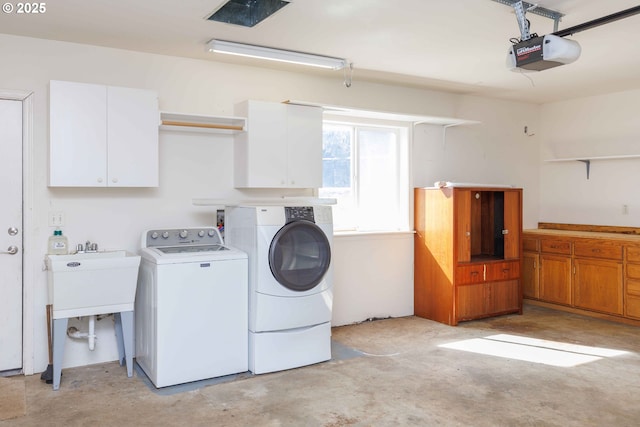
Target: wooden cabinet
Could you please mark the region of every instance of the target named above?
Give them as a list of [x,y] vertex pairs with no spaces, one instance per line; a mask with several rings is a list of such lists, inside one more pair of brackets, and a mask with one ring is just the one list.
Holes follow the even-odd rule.
[[414,311],[416,315],[451,325],[455,325],[460,321],[507,313],[522,312],[521,267],[522,189],[500,188],[448,188],[415,188],[415,231]]
[[625,289],[624,298],[625,304],[624,311],[626,316],[631,318],[640,319],[640,245],[630,245],[626,247],[625,261],[626,259],[625,278]]
[[159,118],[157,93],[146,90],[60,81],[50,81],[50,114],[49,187],[158,187],[158,134]]
[[539,299],[560,304],[571,305],[571,301],[572,294],[571,289],[572,275],[571,273],[572,261],[570,256],[553,255],[542,253],[540,257],[539,284]]
[[322,186],[322,108],[260,101],[246,101],[236,106],[235,114],[247,117],[247,132],[235,135],[234,152],[234,182],[236,187],[257,188],[318,188]]
[[573,300],[576,307],[618,315],[623,315],[623,287],[622,262],[587,259],[576,258],[574,261],[575,273],[575,277],[573,289]]
[[[617,235],[613,233],[583,232],[574,229],[565,231],[537,229],[524,231],[525,248],[523,268],[524,272],[524,296],[529,299],[564,307],[582,313],[603,316],[612,320],[623,318],[631,318],[640,319],[640,237],[633,235]],[[539,268],[534,268],[537,260]]]

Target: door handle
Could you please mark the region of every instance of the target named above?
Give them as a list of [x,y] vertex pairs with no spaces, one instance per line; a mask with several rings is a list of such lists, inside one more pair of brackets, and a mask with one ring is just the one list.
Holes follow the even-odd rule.
[[19,247],[11,245],[13,246],[9,246],[6,252],[0,252],[0,254],[4,254],[15,255],[17,252],[18,254],[18,248]]

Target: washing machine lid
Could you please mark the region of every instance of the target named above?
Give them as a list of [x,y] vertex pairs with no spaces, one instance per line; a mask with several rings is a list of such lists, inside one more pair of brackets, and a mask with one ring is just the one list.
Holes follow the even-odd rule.
[[158,250],[164,254],[171,254],[194,253],[211,252],[226,251],[230,249],[220,244],[216,244],[214,245],[207,245],[185,246],[156,247]]
[[216,249],[210,248],[208,250],[202,247],[196,248],[191,246],[177,247],[151,247],[143,248],[140,253],[143,259],[147,260],[156,264],[168,264],[198,262],[211,262],[236,259],[247,259],[247,254],[235,248],[224,246]]
[[319,226],[308,220],[301,219],[291,221],[279,230],[271,241],[268,258],[271,271],[274,277],[281,285],[290,290],[300,292],[308,291],[316,287],[322,280],[329,268],[331,259],[330,243],[325,233]]

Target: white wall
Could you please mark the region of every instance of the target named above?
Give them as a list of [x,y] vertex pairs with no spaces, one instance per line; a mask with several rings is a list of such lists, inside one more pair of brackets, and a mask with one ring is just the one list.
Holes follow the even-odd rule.
[[359,322],[371,318],[401,317],[413,314],[413,233],[408,232],[388,235],[380,234],[348,235],[335,236],[333,242],[334,276],[335,280],[332,325],[337,326]]
[[[554,103],[542,106],[541,113],[542,128],[540,222],[549,222],[640,227],[640,194],[637,189],[640,178],[640,159],[616,160],[594,160],[591,164],[590,178],[586,179],[586,166],[578,161],[557,163],[543,162],[547,159],[640,154],[640,121],[637,116],[640,109],[640,89]],[[623,215],[623,205],[628,205],[628,213]]]
[[[527,160],[535,145],[535,138],[524,138],[518,130],[525,122],[535,129],[538,107],[411,88],[359,82],[356,77],[352,88],[342,86],[342,73],[334,73],[325,78],[260,68],[255,68],[52,41],[0,35],[0,55],[3,60],[0,75],[3,89],[33,90],[34,113],[32,174],[27,184],[33,187],[33,199],[25,202],[33,217],[33,229],[24,231],[36,244],[25,251],[25,277],[35,278],[25,284],[33,298],[26,301],[25,314],[29,323],[35,325],[32,337],[28,332],[26,344],[25,367],[31,366],[37,373],[47,366],[45,307],[47,300],[46,274],[41,268],[47,240],[52,231],[47,222],[48,211],[63,211],[66,217],[65,233],[73,246],[88,239],[99,243],[101,248],[139,249],[139,235],[148,227],[191,226],[214,223],[212,209],[193,206],[190,200],[195,197],[223,198],[309,194],[305,191],[239,191],[232,187],[232,141],[231,137],[160,133],[160,187],[155,189],[69,189],[47,187],[48,107],[48,80],[65,80],[158,90],[161,110],[205,114],[233,115],[233,104],[246,99],[277,101],[292,99],[396,112],[483,120],[483,125],[448,130],[446,147],[441,144],[440,129],[418,128],[414,149],[414,185],[430,185],[437,179],[511,183],[525,186],[525,219],[537,217],[536,205],[527,202],[538,195],[537,173]],[[336,239],[335,253],[336,321],[349,323],[372,317],[412,314],[413,292],[410,246],[407,240],[391,241],[401,248],[402,262],[370,264],[369,259],[378,259],[384,254],[385,242],[366,239],[346,240]],[[64,367],[117,359],[110,318],[98,323],[98,349],[90,355],[84,343],[67,343]],[[369,284],[364,280],[355,280],[366,266],[373,288],[387,296],[368,299],[368,307],[360,306],[341,297],[353,298]],[[358,263],[345,255],[361,254]]]
[[[452,127],[445,130],[441,126],[421,125],[415,127],[413,146],[413,174],[415,187],[432,186],[437,181],[468,182],[492,184],[507,184],[523,188],[523,216],[524,228],[536,228],[538,220],[539,186],[539,106],[473,97],[464,97],[456,109],[456,114],[460,117],[472,118],[482,123],[474,125]],[[528,134],[523,133],[526,125],[528,129]]]

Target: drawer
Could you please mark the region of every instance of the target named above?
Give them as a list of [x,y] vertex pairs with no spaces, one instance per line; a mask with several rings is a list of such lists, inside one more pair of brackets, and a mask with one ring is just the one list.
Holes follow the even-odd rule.
[[490,263],[487,264],[486,279],[487,281],[491,281],[513,279],[518,279],[520,276],[520,261],[512,261],[514,262]]
[[485,264],[469,264],[471,265],[457,266],[456,271],[455,284],[466,284],[481,283],[485,281]]
[[562,254],[571,255],[571,241],[558,239],[542,239],[540,242],[541,250],[542,252]]
[[640,265],[636,264],[627,264],[626,267],[626,276],[629,278],[636,279],[640,279]]
[[626,294],[636,296],[640,299],[640,281],[632,280],[627,280],[626,283]]
[[640,297],[627,297],[625,301],[625,314],[629,317],[640,318]]
[[576,240],[574,243],[574,256],[579,257],[586,257],[607,259],[616,260],[622,260],[622,244],[609,242],[604,242],[584,241]]
[[640,246],[628,246],[626,247],[627,257],[627,261],[630,262],[635,262],[640,263]]
[[525,251],[534,252],[538,252],[539,250],[539,241],[538,239],[528,238],[523,238],[523,250]]

